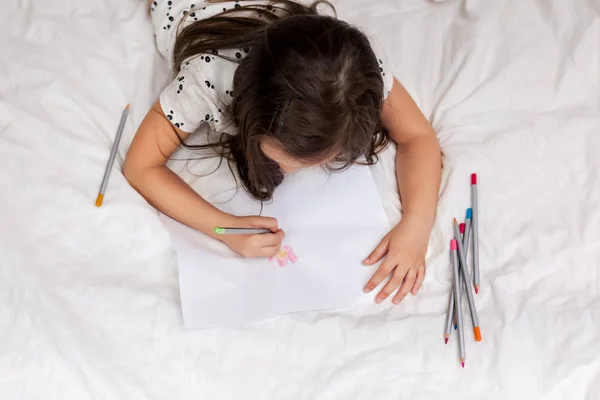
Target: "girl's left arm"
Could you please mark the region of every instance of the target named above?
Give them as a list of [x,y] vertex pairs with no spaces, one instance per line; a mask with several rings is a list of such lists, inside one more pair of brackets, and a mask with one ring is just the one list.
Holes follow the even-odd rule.
[[381,117],[384,126],[397,146],[396,161],[396,173],[403,209],[403,215],[400,223],[387,234],[364,262],[369,266],[386,257],[365,287],[365,291],[369,292],[378,285],[392,272],[391,278],[376,297],[376,302],[381,302],[400,287],[393,300],[397,305],[410,291],[415,295],[422,284],[425,274],[424,260],[434,220],[441,178],[441,151],[437,137],[432,127],[408,93],[400,83],[394,81],[391,93],[384,102]]

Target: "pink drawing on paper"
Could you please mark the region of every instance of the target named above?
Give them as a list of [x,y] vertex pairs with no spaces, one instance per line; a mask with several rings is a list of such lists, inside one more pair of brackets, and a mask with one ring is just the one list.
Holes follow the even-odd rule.
[[292,247],[286,245],[282,246],[278,253],[275,256],[269,257],[269,262],[276,261],[279,266],[282,267],[287,265],[289,260],[294,265],[298,259],[298,258],[294,251]]

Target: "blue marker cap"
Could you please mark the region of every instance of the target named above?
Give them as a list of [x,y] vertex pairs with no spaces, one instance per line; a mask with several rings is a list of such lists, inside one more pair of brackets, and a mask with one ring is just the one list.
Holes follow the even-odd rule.
[[466,212],[466,218],[468,219],[472,219],[472,208],[468,208]]

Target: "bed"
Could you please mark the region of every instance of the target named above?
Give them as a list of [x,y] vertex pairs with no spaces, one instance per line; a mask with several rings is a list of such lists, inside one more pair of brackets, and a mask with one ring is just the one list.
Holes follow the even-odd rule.
[[[422,291],[396,306],[367,304],[340,310],[295,313],[235,329],[183,330],[174,252],[156,211],[128,185],[119,168],[135,129],[166,81],[167,73],[155,50],[146,5],[142,0],[7,0],[0,15],[0,388],[3,399],[379,399],[596,399],[600,391],[600,1],[507,0],[353,0],[335,1],[339,17],[358,25],[385,47],[397,78],[406,86],[437,131],[444,155],[444,171],[437,219],[427,258],[428,273]],[[467,368],[460,369],[455,336],[444,346],[442,333],[451,282],[447,250],[453,216],[462,218],[469,203],[469,173],[479,174],[482,289],[476,298],[483,337],[479,344],[467,339]],[[372,170],[390,223],[400,219],[400,205],[395,187],[392,148]],[[132,108],[102,208],[95,208],[94,203],[121,110],[129,102]]]

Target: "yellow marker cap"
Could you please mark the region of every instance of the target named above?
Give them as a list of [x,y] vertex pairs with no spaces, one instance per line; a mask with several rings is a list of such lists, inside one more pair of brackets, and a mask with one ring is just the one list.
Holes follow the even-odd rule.
[[99,207],[102,205],[104,195],[100,193],[101,194],[98,194],[95,204],[98,208]]

